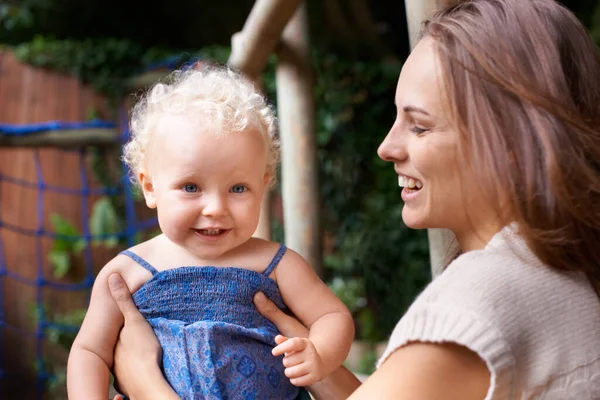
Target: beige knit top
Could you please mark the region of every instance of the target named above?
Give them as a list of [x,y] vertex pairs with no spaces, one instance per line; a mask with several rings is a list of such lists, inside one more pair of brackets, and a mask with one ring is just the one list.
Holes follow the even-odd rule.
[[394,329],[388,347],[379,362],[379,366],[395,350],[410,341],[454,342],[467,347],[478,354],[486,363],[491,373],[491,385],[485,400],[527,399],[594,400],[600,399],[600,301],[588,281],[581,274],[556,272],[545,266],[529,249],[522,238],[518,236],[515,226],[511,225],[495,235],[484,249],[463,254],[450,264],[420,295]]

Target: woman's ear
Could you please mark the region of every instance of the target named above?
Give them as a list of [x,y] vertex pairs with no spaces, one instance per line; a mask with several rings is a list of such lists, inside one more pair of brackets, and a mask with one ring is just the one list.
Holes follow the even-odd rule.
[[152,178],[146,169],[141,169],[138,173],[138,180],[142,189],[146,204],[150,208],[156,208],[156,200],[154,191],[154,187]]

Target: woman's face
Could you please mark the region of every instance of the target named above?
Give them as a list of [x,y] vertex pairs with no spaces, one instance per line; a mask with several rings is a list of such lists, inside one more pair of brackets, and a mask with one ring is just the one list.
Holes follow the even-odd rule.
[[480,215],[489,215],[483,211],[488,209],[482,201],[471,168],[467,168],[458,155],[459,145],[459,134],[451,128],[442,101],[441,89],[442,81],[433,41],[426,38],[417,45],[405,63],[399,78],[395,99],[397,110],[397,116],[394,124],[378,150],[378,154],[382,159],[393,163],[399,178],[398,184],[403,188],[401,196],[404,201],[402,216],[406,225],[414,229],[429,228],[448,228],[454,231],[459,237],[472,230],[472,223],[485,224]]

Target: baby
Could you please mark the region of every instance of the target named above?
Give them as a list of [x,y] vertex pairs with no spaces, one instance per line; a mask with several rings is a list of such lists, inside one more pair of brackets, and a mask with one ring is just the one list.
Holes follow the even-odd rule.
[[[124,320],[109,292],[107,278],[115,271],[123,276],[140,311],[152,326],[163,348],[163,368],[166,379],[182,399],[295,399],[299,394],[299,388],[317,382],[340,366],[347,356],[354,333],[353,321],[346,307],[325,285],[301,256],[282,245],[252,237],[258,224],[262,197],[274,181],[278,157],[275,113],[254,86],[240,75],[226,68],[212,66],[175,72],[169,84],[156,84],[132,111],[131,139],[124,148],[124,159],[141,187],[147,206],[156,209],[162,234],[122,252],[102,269],[95,282],[87,314],[70,352],[67,379],[68,393],[71,400],[107,399],[114,347]],[[288,307],[310,330],[309,338],[274,338],[278,333],[274,325],[258,313],[253,304],[253,295],[261,290],[281,308]]]

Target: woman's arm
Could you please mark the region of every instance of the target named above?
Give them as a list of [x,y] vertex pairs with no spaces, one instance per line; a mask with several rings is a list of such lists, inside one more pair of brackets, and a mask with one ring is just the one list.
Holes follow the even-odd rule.
[[[482,359],[475,353],[462,346],[448,343],[439,344],[414,342],[402,347],[393,353],[363,385],[347,368],[341,367],[321,381],[308,387],[311,394],[318,400],[330,400],[347,399],[356,400],[385,399],[436,400],[440,399],[449,400],[480,400],[485,398],[490,385],[490,373]],[[308,329],[292,317],[285,314],[274,304],[259,292],[254,299],[255,305],[260,313],[275,324],[279,331],[288,336],[307,337]]]
[[368,399],[374,398],[384,400],[390,399],[433,400],[441,399],[448,400],[481,400],[485,398],[490,386],[490,373],[484,361],[475,353],[463,346],[449,343],[432,343],[414,342],[400,348],[393,353],[358,389],[350,398],[351,400]]
[[[113,371],[119,383],[120,389],[133,400],[148,400],[155,399],[174,400],[179,398],[166,381],[160,369],[160,364],[162,357],[162,349],[152,329],[133,302],[130,291],[122,278],[119,274],[113,274],[108,277],[108,284],[110,292],[124,319],[124,324],[114,350],[114,364]],[[116,395],[115,400],[121,397]]]

